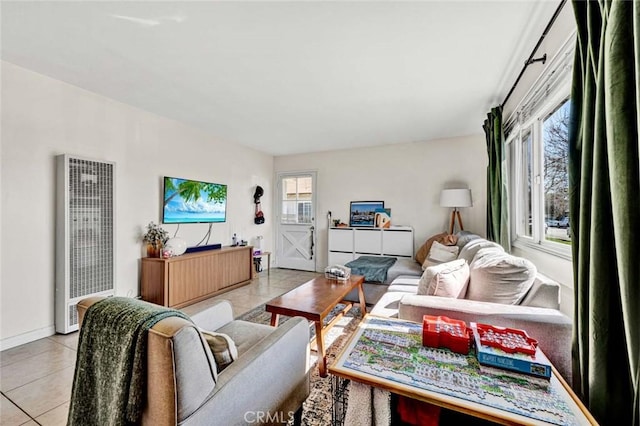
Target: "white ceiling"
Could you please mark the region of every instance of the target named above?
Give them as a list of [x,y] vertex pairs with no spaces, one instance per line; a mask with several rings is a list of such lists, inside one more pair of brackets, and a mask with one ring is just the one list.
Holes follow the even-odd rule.
[[226,142],[237,143],[274,155],[278,155],[421,141],[481,133],[481,124],[489,108],[501,103],[559,3],[555,1],[312,2],[51,2],[1,2],[2,59],[113,99],[198,127]]

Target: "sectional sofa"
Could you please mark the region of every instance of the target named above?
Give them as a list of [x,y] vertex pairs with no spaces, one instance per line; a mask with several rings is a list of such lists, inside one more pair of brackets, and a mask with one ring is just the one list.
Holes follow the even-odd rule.
[[452,318],[526,330],[528,334],[538,340],[540,346],[562,376],[570,383],[571,369],[572,320],[560,311],[560,287],[558,283],[539,273],[533,264],[527,260],[508,254],[497,244],[470,233],[457,234],[457,254],[453,261],[439,263],[435,261],[423,271],[414,267],[413,273],[395,276],[370,312],[370,314],[421,322],[424,315],[443,315]]

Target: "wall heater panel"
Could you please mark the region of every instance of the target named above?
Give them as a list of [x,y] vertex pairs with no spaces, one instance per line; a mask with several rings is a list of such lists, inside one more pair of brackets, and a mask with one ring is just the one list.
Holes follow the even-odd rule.
[[115,258],[114,247],[115,225],[114,221],[115,203],[115,163],[87,159],[64,154],[57,157],[56,228],[56,314],[55,323],[57,333],[68,333],[78,329],[78,319],[76,305],[80,299],[95,295],[113,295],[115,291]]

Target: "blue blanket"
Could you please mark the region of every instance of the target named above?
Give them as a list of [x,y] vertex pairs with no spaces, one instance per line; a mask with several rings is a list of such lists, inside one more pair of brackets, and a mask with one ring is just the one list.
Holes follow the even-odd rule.
[[396,262],[396,258],[390,257],[368,256],[362,256],[352,261],[348,262],[345,266],[351,268],[351,274],[356,275],[363,275],[365,278],[365,282],[377,282],[384,283],[387,278],[387,273],[389,269]]

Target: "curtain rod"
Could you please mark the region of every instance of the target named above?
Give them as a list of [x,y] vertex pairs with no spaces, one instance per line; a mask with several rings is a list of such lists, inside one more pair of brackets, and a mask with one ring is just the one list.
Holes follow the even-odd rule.
[[561,1],[543,32],[537,43],[531,53],[529,57],[525,62],[523,67],[516,80],[500,106],[503,108],[506,103],[510,97],[517,86],[528,66],[536,62],[541,62],[544,64],[547,58],[546,52],[542,57],[534,59],[534,55],[556,20],[565,4],[566,4],[567,0],[561,0]]

